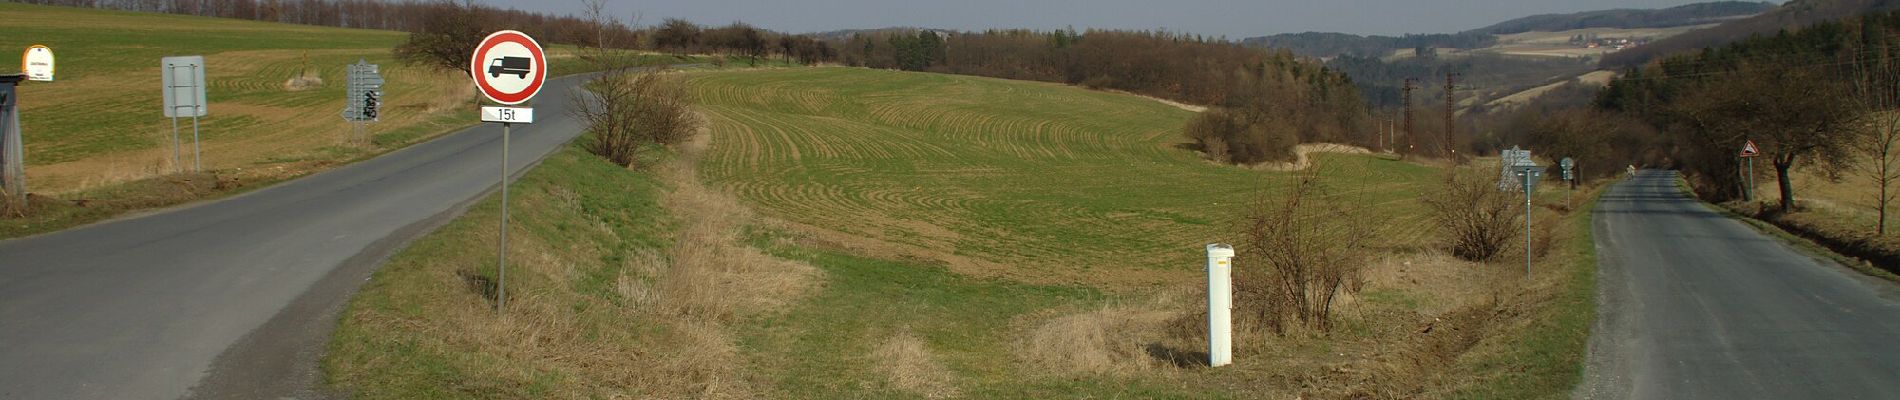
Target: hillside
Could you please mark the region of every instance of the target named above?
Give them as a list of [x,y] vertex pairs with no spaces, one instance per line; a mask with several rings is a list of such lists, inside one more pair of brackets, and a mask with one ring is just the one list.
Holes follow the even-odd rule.
[[[362,398],[534,397],[539,398],[1113,398],[1351,398],[1398,392],[1400,397],[1544,397],[1568,392],[1576,378],[1589,309],[1587,218],[1569,218],[1552,244],[1569,256],[1540,261],[1540,277],[1522,284],[1516,268],[1482,268],[1430,250],[1434,235],[1419,197],[1439,176],[1436,168],[1370,155],[1319,154],[1312,170],[1334,183],[1324,200],[1358,206],[1376,238],[1361,286],[1337,305],[1342,328],[1329,335],[1276,337],[1257,327],[1235,343],[1243,362],[1218,370],[1195,367],[1202,340],[1171,326],[1196,323],[1190,289],[1200,282],[1203,244],[1236,241],[1235,220],[1268,194],[1282,193],[1293,174],[1218,165],[1180,148],[1179,126],[1194,113],[1151,99],[1048,83],[852,68],[816,68],[687,73],[709,125],[704,141],[646,155],[660,165],[654,170],[618,168],[572,147],[515,183],[520,212],[511,228],[510,311],[497,318],[483,290],[493,255],[458,250],[493,244],[494,198],[393,258],[346,311],[325,367],[331,382]],[[1457,335],[1415,335],[1420,322]],[[1537,201],[1555,205],[1565,201],[1553,190]]]
[[1396,50],[1408,50],[1427,47],[1445,49],[1481,49],[1522,38],[1502,36],[1535,32],[1555,32],[1593,30],[1589,32],[1572,32],[1562,36],[1566,39],[1573,35],[1596,34],[1607,37],[1628,36],[1656,36],[1650,33],[1617,31],[1683,27],[1711,24],[1759,14],[1774,8],[1774,4],[1736,1],[1720,1],[1679,6],[1661,9],[1623,9],[1529,16],[1457,33],[1423,34],[1409,34],[1401,36],[1358,35],[1343,33],[1321,32],[1290,33],[1243,39],[1243,43],[1251,46],[1286,49],[1303,56],[1328,58],[1339,56],[1350,56],[1380,58],[1389,56]]
[[1477,29],[1469,32],[1504,35],[1536,31],[1551,32],[1593,28],[1616,28],[1625,29],[1648,28],[1663,28],[1716,23],[1755,15],[1774,9],[1776,3],[1764,2],[1722,1],[1718,2],[1699,3],[1659,9],[1622,9],[1593,11],[1565,14],[1546,14],[1520,18]]
[[1737,41],[1756,35],[1772,35],[1779,31],[1797,29],[1820,22],[1835,20],[1869,12],[1900,9],[1900,1],[1888,0],[1793,0],[1771,11],[1751,17],[1724,23],[1718,26],[1658,40],[1642,47],[1607,55],[1602,60],[1601,67],[1607,69],[1623,69],[1640,65],[1665,56],[1696,51]]

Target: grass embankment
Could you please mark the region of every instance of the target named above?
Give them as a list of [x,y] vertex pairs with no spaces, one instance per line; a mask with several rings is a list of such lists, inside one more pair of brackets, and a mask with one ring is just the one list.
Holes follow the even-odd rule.
[[[401,65],[389,51],[407,37],[402,32],[335,28],[162,14],[0,3],[1,49],[21,49],[37,43],[51,47],[58,58],[57,82],[32,82],[20,87],[28,188],[35,196],[31,209],[0,215],[0,239],[53,231],[141,209],[167,206],[228,194],[303,175],[413,144],[474,123],[473,92],[462,74]],[[209,115],[200,121],[205,174],[174,174],[171,120],[162,116],[159,59],[177,55],[205,56]],[[349,125],[339,115],[344,103],[345,65],[362,60],[379,65],[386,81],[380,122],[369,125],[367,143],[348,143]],[[570,48],[555,47],[555,74],[577,72]],[[191,121],[180,122],[183,165],[191,165]],[[0,65],[18,65],[17,51],[0,51]],[[292,78],[315,78],[308,87],[292,87]],[[648,62],[673,62],[674,56],[650,56]]]
[[[1458,262],[1438,252],[1419,197],[1436,184],[1439,170],[1369,155],[1318,155],[1335,191],[1326,201],[1355,202],[1378,233],[1361,287],[1338,302],[1338,331],[1281,338],[1245,330],[1237,340],[1236,365],[1215,369],[1196,367],[1203,342],[1171,323],[1203,304],[1189,294],[1201,281],[1202,244],[1237,240],[1228,222],[1261,194],[1277,191],[1287,174],[1217,166],[1176,147],[1178,126],[1192,114],[1147,99],[1044,84],[928,74],[830,68],[689,73],[710,122],[710,147],[687,146],[652,172],[621,170],[570,149],[517,182],[515,239],[509,313],[496,318],[480,291],[464,283],[492,273],[493,200],[395,257],[347,310],[325,368],[335,384],[370,397],[554,397],[983,398],[1138,397],[1147,398],[1560,397],[1577,381],[1592,307],[1587,213],[1570,213],[1551,252],[1581,256],[1545,258],[1527,285],[1518,260],[1486,265]],[[553,206],[561,199],[628,198],[614,207]],[[708,304],[707,294],[775,299]],[[740,257],[707,264],[704,249]],[[708,268],[725,272],[691,280],[677,276]],[[1539,206],[1539,220],[1558,220],[1557,211]],[[1563,197],[1548,191],[1539,204],[1561,204]],[[608,247],[628,255],[603,259]]]

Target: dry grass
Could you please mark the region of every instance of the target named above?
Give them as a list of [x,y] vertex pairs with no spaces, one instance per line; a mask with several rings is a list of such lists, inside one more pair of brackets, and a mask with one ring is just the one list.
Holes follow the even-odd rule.
[[877,361],[876,370],[880,373],[897,389],[929,399],[944,399],[961,397],[962,393],[955,384],[956,376],[939,362],[923,341],[907,330],[893,335],[876,348],[872,355]]
[[1177,366],[1204,364],[1204,352],[1198,360],[1185,351],[1174,350],[1186,344],[1170,340],[1170,324],[1189,308],[1177,301],[1186,296],[1162,296],[1145,304],[1109,305],[1077,313],[1048,318],[1027,329],[1015,345],[1022,364],[1030,371],[1043,371],[1059,376],[1092,376],[1125,377],[1165,373]]
[[730,322],[736,317],[780,308],[795,301],[816,282],[817,269],[807,264],[775,258],[741,242],[740,233],[754,218],[752,211],[729,194],[706,186],[698,180],[695,164],[705,146],[706,136],[702,134],[682,147],[682,155],[658,170],[661,179],[673,187],[663,199],[663,205],[673,213],[682,225],[670,253],[673,264],[660,274],[658,298],[666,300],[657,305],[679,314]]

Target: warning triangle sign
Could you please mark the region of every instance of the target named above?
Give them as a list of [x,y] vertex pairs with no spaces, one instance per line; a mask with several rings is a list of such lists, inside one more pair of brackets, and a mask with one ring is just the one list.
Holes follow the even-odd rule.
[[1759,151],[1758,148],[1752,140],[1748,140],[1745,144],[1740,154],[1741,157],[1754,157],[1759,155]]

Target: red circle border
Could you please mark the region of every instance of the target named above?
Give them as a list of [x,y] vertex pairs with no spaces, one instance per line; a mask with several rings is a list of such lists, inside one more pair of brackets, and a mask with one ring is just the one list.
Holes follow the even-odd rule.
[[[541,46],[531,37],[521,32],[513,30],[503,30],[489,34],[472,52],[470,58],[470,75],[480,92],[491,101],[505,105],[516,105],[532,99],[539,91],[545,83],[547,68],[546,56]],[[506,93],[494,88],[483,78],[480,70],[484,66],[479,57],[488,50],[504,42],[512,42],[520,44],[529,49],[537,66],[533,81],[522,91],[517,93]]]

